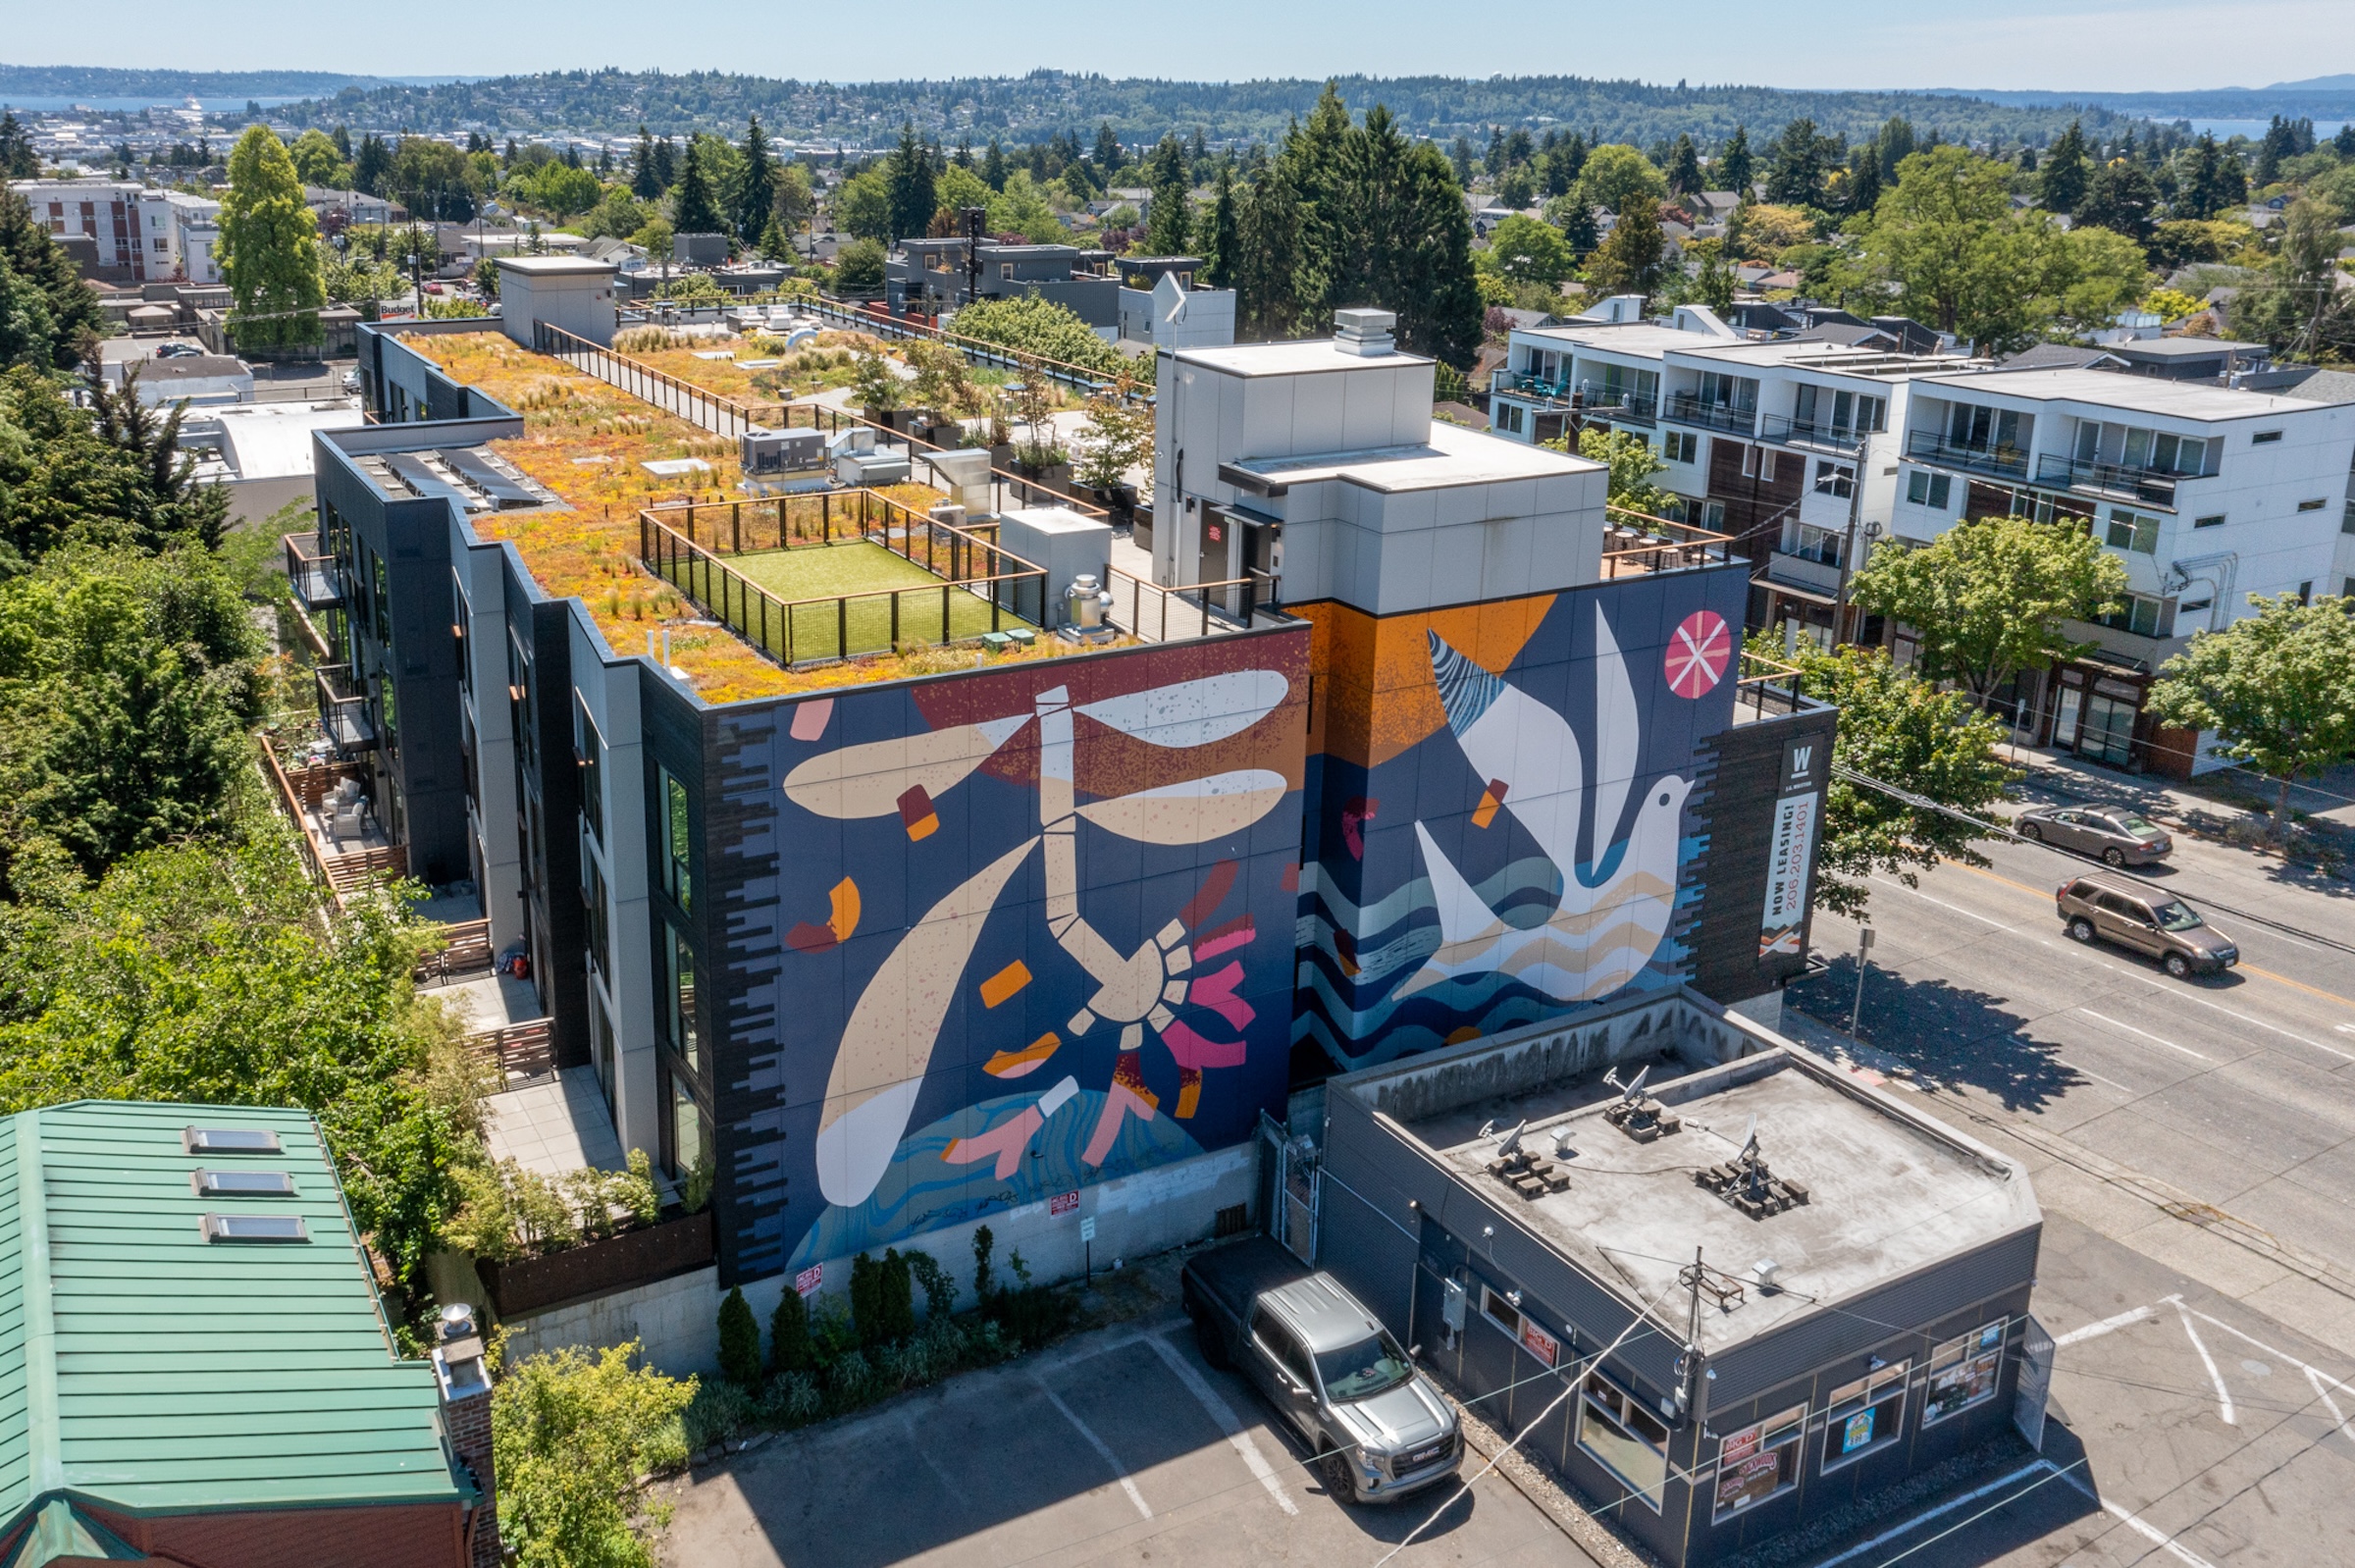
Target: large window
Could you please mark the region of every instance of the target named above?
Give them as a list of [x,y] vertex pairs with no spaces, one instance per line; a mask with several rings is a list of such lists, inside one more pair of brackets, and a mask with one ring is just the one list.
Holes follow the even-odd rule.
[[1795,424],[1824,434],[1853,437],[1885,430],[1886,402],[1884,398],[1802,384],[1796,390]]
[[1969,451],[2011,454],[2024,453],[2030,444],[2034,417],[1981,405],[1958,402],[1950,406],[1948,444]]
[[1606,1467],[1655,1511],[1660,1510],[1667,1466],[1668,1428],[1642,1401],[1596,1371],[1587,1375],[1580,1401],[1579,1446]]
[[681,910],[693,909],[691,861],[693,833],[691,796],[686,786],[666,769],[657,769],[662,814],[663,871],[665,891]]
[[573,717],[575,757],[578,767],[582,816],[592,836],[602,843],[602,743],[592,717],[576,695]]
[[1662,453],[1667,461],[1691,465],[1699,460],[1699,439],[1697,433],[1671,431],[1664,434],[1662,441]]
[[1822,1465],[1827,1471],[1894,1440],[1901,1431],[1907,1383],[1911,1363],[1908,1361],[1885,1367],[1832,1390],[1826,1405]]
[[582,859],[582,874],[581,889],[586,909],[591,958],[598,974],[609,977],[612,973],[608,946],[608,923],[605,881],[596,857],[584,848]]
[[708,1155],[709,1145],[707,1120],[686,1081],[674,1074],[668,1074],[669,1094],[669,1169],[674,1177],[682,1179]]
[[1815,493],[1848,499],[1854,494],[1856,471],[1854,465],[1837,463],[1829,460],[1817,459],[1813,487]]
[[1713,1519],[1720,1521],[1797,1486],[1807,1408],[1805,1403],[1774,1415],[1761,1423],[1726,1435],[1721,1441],[1714,1490]]
[[2100,624],[2139,636],[2156,638],[2172,635],[2172,618],[2166,601],[2145,596],[2128,594],[2121,596],[2121,606],[2117,612],[2097,617]]
[[1948,510],[1951,500],[1951,476],[1931,473],[1917,469],[1910,474],[1908,488],[1908,498],[1912,504],[1923,505],[1940,512]]
[[1997,1393],[2009,1319],[1997,1322],[1939,1345],[1931,1356],[1922,1421],[1926,1427],[1994,1397]]
[[2140,514],[2124,508],[2111,507],[2107,521],[2106,542],[2110,547],[2146,554],[2155,553],[2158,542],[2160,519],[2154,514]]
[[701,1075],[706,1071],[701,1049],[694,957],[685,937],[665,922],[663,926],[667,1022],[670,1041],[680,1060]]

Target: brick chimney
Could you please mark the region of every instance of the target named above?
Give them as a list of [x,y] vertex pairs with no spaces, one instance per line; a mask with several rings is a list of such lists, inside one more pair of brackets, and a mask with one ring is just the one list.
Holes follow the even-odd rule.
[[455,1303],[444,1307],[437,1329],[437,1343],[432,1355],[442,1394],[445,1425],[452,1451],[471,1474],[480,1494],[465,1526],[470,1546],[465,1568],[498,1568],[502,1557],[496,1508],[496,1478],[492,1432],[492,1389],[484,1360],[485,1348],[470,1305]]

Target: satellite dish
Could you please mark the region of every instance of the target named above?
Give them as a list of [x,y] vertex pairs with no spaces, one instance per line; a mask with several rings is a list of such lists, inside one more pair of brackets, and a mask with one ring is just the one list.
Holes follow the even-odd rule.
[[1484,1139],[1492,1135],[1495,1128],[1495,1124],[1492,1119],[1484,1122],[1476,1136]]
[[1519,1151],[1521,1145],[1523,1132],[1528,1124],[1525,1117],[1500,1143],[1498,1149],[1499,1156],[1509,1156]]
[[1757,1124],[1757,1116],[1753,1113],[1749,1118],[1744,1140],[1738,1158],[1746,1161],[1754,1159],[1758,1152],[1756,1132]]

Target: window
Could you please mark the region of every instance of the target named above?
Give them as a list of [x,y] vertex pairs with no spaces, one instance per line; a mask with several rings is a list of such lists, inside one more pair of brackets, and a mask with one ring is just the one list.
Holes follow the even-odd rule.
[[2341,534],[2355,535],[2355,498],[2351,498],[2345,505],[2342,515]]
[[1600,1463],[1657,1512],[1662,1506],[1661,1492],[1666,1476],[1668,1427],[1638,1399],[1596,1371],[1585,1379],[1580,1403],[1578,1445]]
[[1758,1424],[1727,1435],[1720,1443],[1713,1516],[1717,1521],[1762,1502],[1796,1485],[1807,1408],[1805,1404],[1784,1411]]
[[1013,263],[1003,261],[999,266],[999,275],[1001,280],[1010,281],[1015,277],[1015,267]]
[[2008,1323],[2005,1319],[1940,1345],[1931,1356],[1921,1423],[1926,1427],[1996,1396]]
[[1755,410],[1758,382],[1753,378],[1738,377],[1713,371],[1702,373],[1700,378],[1697,401],[1704,405],[1748,413]]
[[2251,444],[2263,444],[2278,443],[2282,438],[2282,432],[2278,430],[2252,434]]
[[1777,452],[1768,448],[1759,448],[1757,462],[1757,478],[1763,483],[1771,484],[1775,481],[1777,468]]
[[1907,498],[1911,502],[1943,513],[1949,508],[1951,497],[1951,475],[1932,474],[1916,469],[1910,474]]
[[1813,488],[1815,493],[1843,498],[1852,497],[1855,490],[1855,469],[1853,465],[1841,464],[1819,459],[1816,464]]
[[2298,598],[2301,605],[2310,605],[2312,601],[2313,581],[2308,580],[2300,583],[2298,591]]
[[2145,637],[2160,637],[2172,635],[2172,620],[2166,601],[2145,596],[2128,594],[2124,596],[2121,608],[2115,613],[2099,617],[2099,623],[2110,628]]
[[1910,1360],[1875,1371],[1834,1389],[1827,1400],[1822,1464],[1827,1470],[1854,1459],[1872,1448],[1895,1439],[1901,1429],[1907,1382],[1910,1367]]
[[1514,434],[1521,434],[1526,432],[1526,412],[1520,405],[1500,400],[1496,405],[1496,426],[1499,431]]
[[2009,453],[2022,452],[2027,448],[2033,428],[2033,417],[1980,405],[1957,403],[1950,406],[1948,444],[1969,451]]
[[607,945],[608,926],[604,878],[594,855],[584,853],[582,859],[582,892],[588,918],[591,960],[598,974],[608,976],[612,973]]
[[701,1052],[696,1002],[694,957],[685,937],[666,923],[662,927],[665,934],[666,1008],[669,1038],[680,1059],[699,1074],[706,1071]]
[[693,909],[693,880],[691,866],[693,828],[690,795],[685,785],[665,768],[657,768],[664,817],[662,826],[664,889],[682,911]]
[[2202,529],[2221,526],[2226,521],[2226,516],[2223,514],[2213,514],[2196,518],[2193,525],[2194,529]]
[[1663,455],[1668,461],[1687,464],[1698,462],[1698,436],[1691,432],[1672,432],[1666,434],[1663,439]]
[[199,1170],[191,1173],[191,1187],[200,1195],[258,1195],[288,1196],[294,1193],[292,1178],[286,1174],[278,1172]]
[[1304,1389],[1314,1387],[1307,1355],[1296,1338],[1284,1325],[1262,1310],[1253,1313],[1252,1335],[1279,1367],[1296,1385]]
[[1806,430],[1847,438],[1885,430],[1886,401],[1882,398],[1803,384],[1796,389],[1794,425]]
[[577,696],[574,710],[574,745],[579,776],[582,817],[593,837],[602,843],[602,739],[584,704]]
[[2157,546],[2160,520],[2156,515],[2135,513],[2123,508],[2113,507],[2110,511],[2105,542],[2111,547],[2144,554],[2154,553]]
[[183,1151],[187,1153],[282,1153],[277,1132],[265,1128],[200,1127],[191,1125],[183,1129]]
[[670,1074],[670,1114],[671,1175],[682,1178],[707,1157],[709,1149],[706,1120],[684,1080]]
[[304,1222],[299,1216],[268,1216],[208,1214],[202,1219],[202,1231],[207,1242],[307,1242],[309,1238]]
[[2315,497],[2301,500],[2296,505],[2296,510],[2301,513],[2323,510],[2327,504],[2327,497]]

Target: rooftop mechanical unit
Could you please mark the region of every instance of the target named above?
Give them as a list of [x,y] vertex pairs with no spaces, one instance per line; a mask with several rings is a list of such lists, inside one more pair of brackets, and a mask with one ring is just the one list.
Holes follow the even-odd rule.
[[813,429],[771,430],[757,427],[747,430],[740,438],[740,455],[744,474],[748,477],[774,477],[824,469],[826,462],[826,440],[823,432]]

